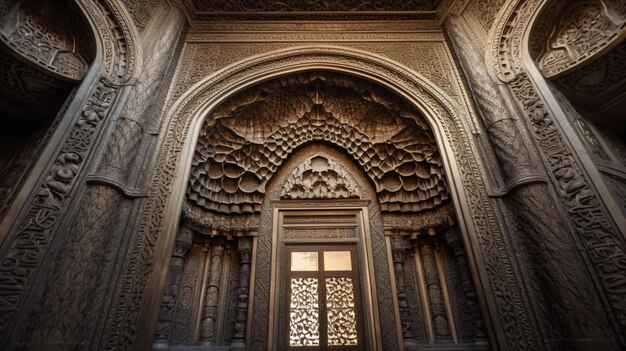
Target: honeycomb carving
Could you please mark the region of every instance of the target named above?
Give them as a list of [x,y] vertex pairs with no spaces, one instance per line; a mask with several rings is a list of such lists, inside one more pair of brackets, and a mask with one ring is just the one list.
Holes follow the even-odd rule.
[[334,144],[352,156],[361,166],[374,184],[382,210],[396,212],[415,212],[436,207],[449,198],[445,184],[441,158],[429,126],[423,117],[407,103],[381,88],[364,80],[328,73],[312,72],[275,79],[239,93],[220,105],[205,121],[194,155],[187,193],[188,200],[193,206],[220,213],[258,213],[264,196],[267,183],[292,151],[306,143],[319,142]]

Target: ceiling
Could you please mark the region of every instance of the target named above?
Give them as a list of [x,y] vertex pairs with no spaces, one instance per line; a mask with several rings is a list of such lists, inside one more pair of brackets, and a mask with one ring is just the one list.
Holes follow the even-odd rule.
[[245,20],[264,21],[279,20],[402,20],[432,19],[441,0],[408,0],[404,1],[382,0],[233,0],[183,0],[190,17],[196,20],[230,21]]

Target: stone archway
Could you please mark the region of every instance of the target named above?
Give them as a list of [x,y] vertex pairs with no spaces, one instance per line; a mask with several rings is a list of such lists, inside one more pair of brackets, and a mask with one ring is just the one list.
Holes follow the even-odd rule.
[[[586,264],[601,292],[605,313],[600,315],[604,329],[599,334],[599,348],[618,349],[625,346],[624,327],[626,323],[623,291],[626,286],[626,277],[622,262],[626,257],[626,223],[624,219],[623,208],[616,200],[614,193],[603,181],[603,177],[587,152],[580,152],[586,148],[578,134],[576,126],[570,121],[572,111],[568,102],[562,100],[552,89],[535,61],[536,58],[547,76],[572,68],[591,56],[599,54],[616,44],[611,40],[623,36],[623,28],[610,23],[598,23],[598,19],[581,12],[581,8],[586,8],[587,14],[602,16],[600,8],[610,2],[587,1],[578,3],[571,11],[583,16],[579,19],[586,28],[573,36],[559,36],[561,28],[553,28],[552,32],[559,43],[548,48],[541,54],[543,44],[530,42],[535,29],[535,36],[545,28],[533,28],[537,25],[546,25],[540,19],[541,13],[552,6],[560,6],[557,2],[528,0],[511,2],[501,9],[489,34],[489,40],[491,47],[487,48],[486,60],[499,80],[507,85],[523,111],[557,193],[564,212],[569,218],[574,240],[580,240],[585,255],[589,260]],[[602,33],[597,42],[584,41],[589,47],[581,52],[579,48],[573,48],[580,36],[591,33]],[[566,322],[571,326],[576,325],[576,319],[587,320],[584,316],[591,308],[587,306],[575,312],[580,315]],[[595,347],[586,345],[587,340],[580,340],[577,347]],[[559,62],[552,60],[559,55],[564,59]],[[616,9],[604,8],[610,13]],[[565,16],[564,21],[574,20]]]
[[[490,338],[492,345],[504,345],[506,338],[517,339],[514,335],[504,336],[504,332],[499,332],[503,320],[509,325],[517,325],[517,328],[510,328],[505,332],[516,334],[528,323],[527,315],[518,302],[522,299],[519,283],[513,271],[506,268],[511,262],[508,250],[501,238],[502,232],[495,219],[495,214],[487,197],[482,176],[476,167],[479,162],[474,154],[472,143],[467,139],[466,126],[457,108],[435,87],[422,78],[401,66],[360,51],[329,47],[290,49],[252,58],[246,61],[230,66],[199,83],[171,109],[171,128],[165,142],[161,160],[167,167],[157,170],[154,196],[149,199],[146,204],[141,235],[153,243],[163,228],[166,234],[157,249],[159,261],[169,262],[166,252],[171,252],[183,200],[182,196],[192,159],[191,151],[196,142],[202,124],[203,118],[221,102],[246,87],[273,77],[304,70],[321,70],[356,75],[387,87],[413,104],[425,115],[440,147],[444,166],[449,172],[446,178],[449,184],[463,239],[483,310],[486,314],[487,330],[492,331]],[[162,270],[153,272],[154,278],[145,306],[156,305],[162,298],[160,293],[165,285],[165,275]],[[152,325],[156,324],[157,316],[145,307],[143,314],[151,315]],[[180,195],[169,199],[171,190]],[[166,199],[168,207],[162,207]]]
[[[279,321],[289,319],[284,313],[284,251],[293,251],[307,244],[322,254],[324,238],[345,248],[356,245],[353,274],[358,278],[355,291],[363,291],[365,308],[353,311],[368,318],[355,339],[345,335],[328,338],[335,343],[345,341],[355,349],[398,349],[401,343],[407,345],[449,343],[466,345],[484,341],[485,336],[467,266],[452,258],[448,247],[460,241],[445,179],[442,158],[429,125],[421,113],[401,98],[377,85],[353,76],[317,70],[289,74],[265,81],[237,93],[221,103],[205,119],[194,151],[179,237],[186,236],[187,248],[177,250],[161,310],[156,339],[157,347],[198,342],[209,345],[243,341],[243,330],[231,326],[247,324],[238,301],[236,322],[226,306],[234,306],[233,293],[223,282],[226,277],[238,276],[246,288],[240,289],[239,299],[250,297],[249,329],[245,342],[253,350],[284,348],[287,332]],[[247,283],[237,271],[234,249],[246,240],[253,240],[253,282]],[[325,342],[326,333],[322,331],[298,334],[298,329],[292,329],[290,343],[303,338],[305,344]],[[312,319],[298,324],[329,331],[334,324],[326,323],[319,311],[302,314]],[[398,285],[394,286],[387,250],[393,245]],[[335,220],[355,222],[354,234],[348,235],[344,226],[332,227]],[[325,283],[314,275],[307,277],[324,291]],[[334,145],[348,156],[341,156],[323,143]],[[462,275],[463,284],[448,277]],[[305,217],[320,228],[307,226]],[[197,274],[208,271],[206,281]],[[335,218],[332,210],[346,213]],[[199,245],[204,245],[206,253],[199,252]],[[297,223],[286,224],[292,217]]]
[[[37,3],[25,1],[8,1],[0,10],[0,65],[2,70],[0,96],[0,107],[3,112],[3,126],[0,137],[3,154],[0,158],[0,221],[4,219],[5,213],[28,174],[39,152],[44,148],[58,121],[57,116],[68,98],[84,78],[95,57],[95,40],[86,19],[74,3],[56,3],[49,1]],[[62,16],[69,16],[69,21],[62,20]]]
[[[31,21],[22,32],[29,43],[20,49],[29,48],[31,52],[21,52],[27,61],[32,60],[57,78],[81,82],[72,93],[72,99],[65,104],[49,129],[46,144],[40,151],[21,187],[0,223],[0,259],[7,264],[0,275],[2,313],[0,317],[0,339],[3,346],[9,349],[15,348],[17,344],[58,344],[61,340],[34,332],[28,341],[24,340],[26,329],[33,326],[33,320],[27,319],[33,314],[34,302],[42,298],[54,257],[54,249],[67,239],[66,226],[72,215],[72,210],[81,199],[74,194],[82,189],[87,170],[92,163],[89,158],[106,123],[105,119],[114,117],[114,106],[129,89],[140,61],[140,51],[135,45],[137,33],[121,4],[117,1],[74,1],[71,6],[76,21],[81,23],[80,29],[90,33],[69,33],[73,35],[82,35],[93,40],[92,46],[85,51],[75,48],[72,37],[54,38],[59,35],[68,35],[67,27],[61,30],[37,22],[38,17],[46,22],[45,16],[51,16],[48,5],[53,7],[62,5],[58,3],[25,8],[31,13],[20,14],[12,20],[19,20],[29,16]],[[62,323],[73,324],[64,313],[47,312],[58,317]],[[13,1],[11,9],[4,3],[2,11],[19,10],[18,1]],[[65,27],[74,21],[55,22],[59,18],[49,18],[56,24]],[[7,33],[3,32],[3,44],[9,46]],[[67,308],[59,303],[52,308]],[[60,16],[68,16],[62,7]],[[82,257],[67,257],[78,260]],[[7,20],[4,12],[2,19]]]

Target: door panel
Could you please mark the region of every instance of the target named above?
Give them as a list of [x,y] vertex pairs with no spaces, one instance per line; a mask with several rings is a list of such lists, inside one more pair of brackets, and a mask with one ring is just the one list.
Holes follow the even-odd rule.
[[290,350],[364,350],[363,325],[355,244],[343,244],[341,245],[318,245],[314,246],[294,245],[287,246],[285,252],[285,272],[284,287],[287,299],[284,320],[284,348]]

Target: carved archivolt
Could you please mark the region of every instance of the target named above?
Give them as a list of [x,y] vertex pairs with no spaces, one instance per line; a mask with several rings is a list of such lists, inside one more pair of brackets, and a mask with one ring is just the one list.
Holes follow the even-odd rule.
[[418,211],[436,207],[449,198],[445,185],[441,159],[429,125],[421,115],[404,101],[373,84],[360,79],[329,73],[305,73],[273,80],[238,94],[220,105],[210,116],[205,123],[195,151],[187,195],[190,202],[204,209],[224,213],[255,213],[259,211],[267,182],[294,149],[310,141],[324,141],[340,146],[357,160],[374,183],[380,204],[384,211]]

